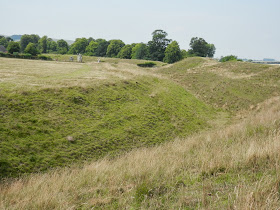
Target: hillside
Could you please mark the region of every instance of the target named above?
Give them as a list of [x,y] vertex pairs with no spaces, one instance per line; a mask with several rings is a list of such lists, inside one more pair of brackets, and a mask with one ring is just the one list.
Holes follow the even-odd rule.
[[158,77],[149,77],[149,73],[132,64],[126,62],[117,64],[111,60],[101,63],[88,63],[82,64],[74,63],[46,62],[23,60],[1,59],[0,67],[1,71],[0,96],[1,115],[0,126],[1,177],[14,176],[21,174],[41,171],[60,166],[68,166],[74,163],[80,163],[86,160],[95,159],[108,155],[114,156],[133,148],[159,144],[168,140],[172,140],[176,137],[188,135],[210,126],[208,121],[216,115],[214,109],[198,100],[179,85]]
[[[237,62],[219,63],[210,59],[198,58],[188,58],[173,65],[163,65],[158,62],[158,67],[151,69],[141,69],[131,60],[106,59],[99,65],[90,57],[84,64],[57,62],[29,61],[1,59],[0,65],[1,83],[1,125],[2,131],[0,135],[1,153],[6,152],[1,161],[1,170],[7,174],[17,175],[16,171],[9,171],[12,167],[2,167],[11,164],[24,172],[28,172],[45,169],[70,163],[99,158],[99,160],[55,170],[41,174],[33,174],[17,180],[3,181],[0,187],[0,208],[27,209],[88,209],[92,208],[105,209],[275,209],[280,206],[279,169],[280,105],[280,67]],[[66,136],[74,136],[75,142],[68,142]],[[22,164],[17,157],[21,157],[27,165]],[[127,153],[120,152],[133,150]]]

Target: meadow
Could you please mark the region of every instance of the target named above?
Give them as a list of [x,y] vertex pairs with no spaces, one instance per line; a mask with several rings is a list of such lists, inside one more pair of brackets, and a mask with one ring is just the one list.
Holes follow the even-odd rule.
[[[155,68],[141,68],[136,66],[137,60],[104,59],[102,63],[97,63],[94,57],[86,58],[82,64],[67,62],[68,57],[59,57],[56,62],[8,59],[0,58],[0,116],[0,146],[1,158],[0,209],[7,209],[248,209],[277,209],[280,205],[279,155],[280,119],[280,67],[238,62],[219,63],[211,59],[199,58],[188,58],[172,65],[157,64]],[[70,135],[74,141],[66,140]]]

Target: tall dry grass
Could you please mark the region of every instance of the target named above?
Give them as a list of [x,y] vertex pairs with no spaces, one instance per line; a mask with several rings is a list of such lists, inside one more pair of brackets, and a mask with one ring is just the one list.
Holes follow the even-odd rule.
[[279,176],[280,144],[280,98],[276,97],[260,105],[257,111],[253,112],[240,122],[221,129],[201,133],[185,139],[180,139],[152,148],[139,149],[128,153],[113,160],[105,159],[85,165],[83,168],[73,168],[53,171],[49,173],[34,175],[9,182],[3,182],[0,186],[0,209],[87,209],[91,208],[110,209],[179,209],[188,208],[211,209],[276,209],[280,207],[280,180]]

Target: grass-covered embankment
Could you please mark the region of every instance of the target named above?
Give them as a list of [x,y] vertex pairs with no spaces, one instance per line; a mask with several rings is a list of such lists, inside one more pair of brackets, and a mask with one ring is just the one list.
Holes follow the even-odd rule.
[[[73,163],[100,157],[110,154],[116,154],[122,151],[126,151],[136,147],[153,145],[182,136],[193,133],[209,125],[205,122],[213,116],[213,110],[198,100],[178,85],[168,81],[155,78],[140,77],[136,80],[127,80],[84,87],[72,87],[52,88],[36,90],[11,92],[0,92],[0,150],[1,176],[15,176],[20,174],[46,170],[53,167],[69,165]],[[74,140],[73,142],[67,141],[67,136],[71,136]]]
[[0,208],[7,209],[98,209],[239,209],[278,209],[280,202],[279,196],[280,188],[279,182],[280,136],[280,99],[276,97],[262,104],[259,111],[251,113],[247,119],[221,129],[208,131],[200,134],[166,143],[156,147],[138,149],[113,160],[105,159],[88,164],[81,168],[62,169],[44,174],[33,175],[17,180],[10,184],[0,185]]
[[215,107],[224,109],[233,113],[255,107],[258,104],[271,97],[279,94],[280,90],[280,68],[276,66],[263,65],[241,62],[230,62],[220,63],[202,58],[188,58],[180,62],[179,62],[168,68],[159,69],[159,73],[167,76],[171,79],[184,87],[203,101]]

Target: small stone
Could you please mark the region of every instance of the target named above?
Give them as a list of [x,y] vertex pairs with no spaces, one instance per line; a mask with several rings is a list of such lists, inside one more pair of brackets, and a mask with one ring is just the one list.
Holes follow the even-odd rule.
[[66,139],[70,142],[74,142],[75,140],[74,141],[74,137],[70,136],[67,136]]

